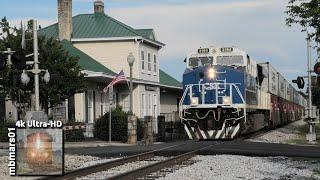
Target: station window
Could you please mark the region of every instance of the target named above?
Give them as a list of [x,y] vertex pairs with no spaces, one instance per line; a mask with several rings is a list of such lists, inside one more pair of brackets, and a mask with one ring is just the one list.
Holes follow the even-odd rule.
[[146,104],[145,101],[145,94],[141,94],[141,110],[143,118],[145,115],[146,117],[146,112],[145,109],[146,111],[145,104]]
[[148,53],[148,71],[151,71],[151,55],[152,54]]
[[157,70],[157,58],[155,54],[154,56],[154,71],[156,74]]
[[144,51],[141,51],[141,67],[143,71],[145,68],[145,56]]

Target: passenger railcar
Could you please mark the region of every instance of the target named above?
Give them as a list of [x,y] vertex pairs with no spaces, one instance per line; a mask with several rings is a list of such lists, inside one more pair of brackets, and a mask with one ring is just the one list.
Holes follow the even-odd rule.
[[260,63],[259,64],[244,51],[235,47],[210,47],[206,48],[201,48],[195,53],[188,55],[186,59],[187,66],[183,76],[183,88],[184,92],[179,105],[179,115],[185,127],[186,132],[190,139],[233,139],[239,136],[239,135],[257,131],[263,128],[273,128],[301,118],[304,111],[304,106],[306,101],[302,95],[294,89],[292,85],[268,62]]

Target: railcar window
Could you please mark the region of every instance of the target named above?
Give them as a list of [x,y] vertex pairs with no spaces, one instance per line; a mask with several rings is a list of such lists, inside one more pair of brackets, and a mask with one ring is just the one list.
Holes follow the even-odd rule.
[[217,59],[217,64],[222,65],[236,65],[243,64],[243,56],[218,56]]
[[196,67],[210,65],[214,64],[213,63],[213,57],[191,57],[193,58],[189,58],[189,66],[193,68]]

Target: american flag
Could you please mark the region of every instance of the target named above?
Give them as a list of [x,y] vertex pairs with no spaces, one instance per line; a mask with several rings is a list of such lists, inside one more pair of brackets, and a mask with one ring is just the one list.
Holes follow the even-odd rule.
[[113,81],[109,83],[108,86],[106,86],[103,90],[104,93],[108,92],[109,88],[112,86],[113,86],[118,83],[123,81],[127,81],[127,80],[124,74],[123,70],[121,70],[121,72],[112,80]]

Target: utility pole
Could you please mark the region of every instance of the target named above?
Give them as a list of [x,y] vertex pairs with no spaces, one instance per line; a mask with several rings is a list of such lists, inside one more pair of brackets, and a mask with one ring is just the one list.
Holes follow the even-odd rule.
[[312,71],[311,62],[311,49],[310,36],[308,32],[307,35],[307,51],[308,69],[308,114],[307,121],[309,125],[309,132],[306,136],[306,140],[310,142],[311,143],[315,141],[316,140],[315,125],[313,109],[312,104],[312,90],[311,75]]
[[33,37],[34,51],[33,56],[34,54],[34,70],[33,68],[34,77],[35,95],[35,111],[39,111],[40,109],[39,89],[39,74],[41,71],[39,70],[38,59],[38,46],[37,29],[37,21],[35,20],[33,20]]
[[112,85],[109,90],[109,143],[113,142],[112,141],[112,133],[111,135],[112,130],[111,125],[112,127],[112,114],[113,98],[113,85]]

